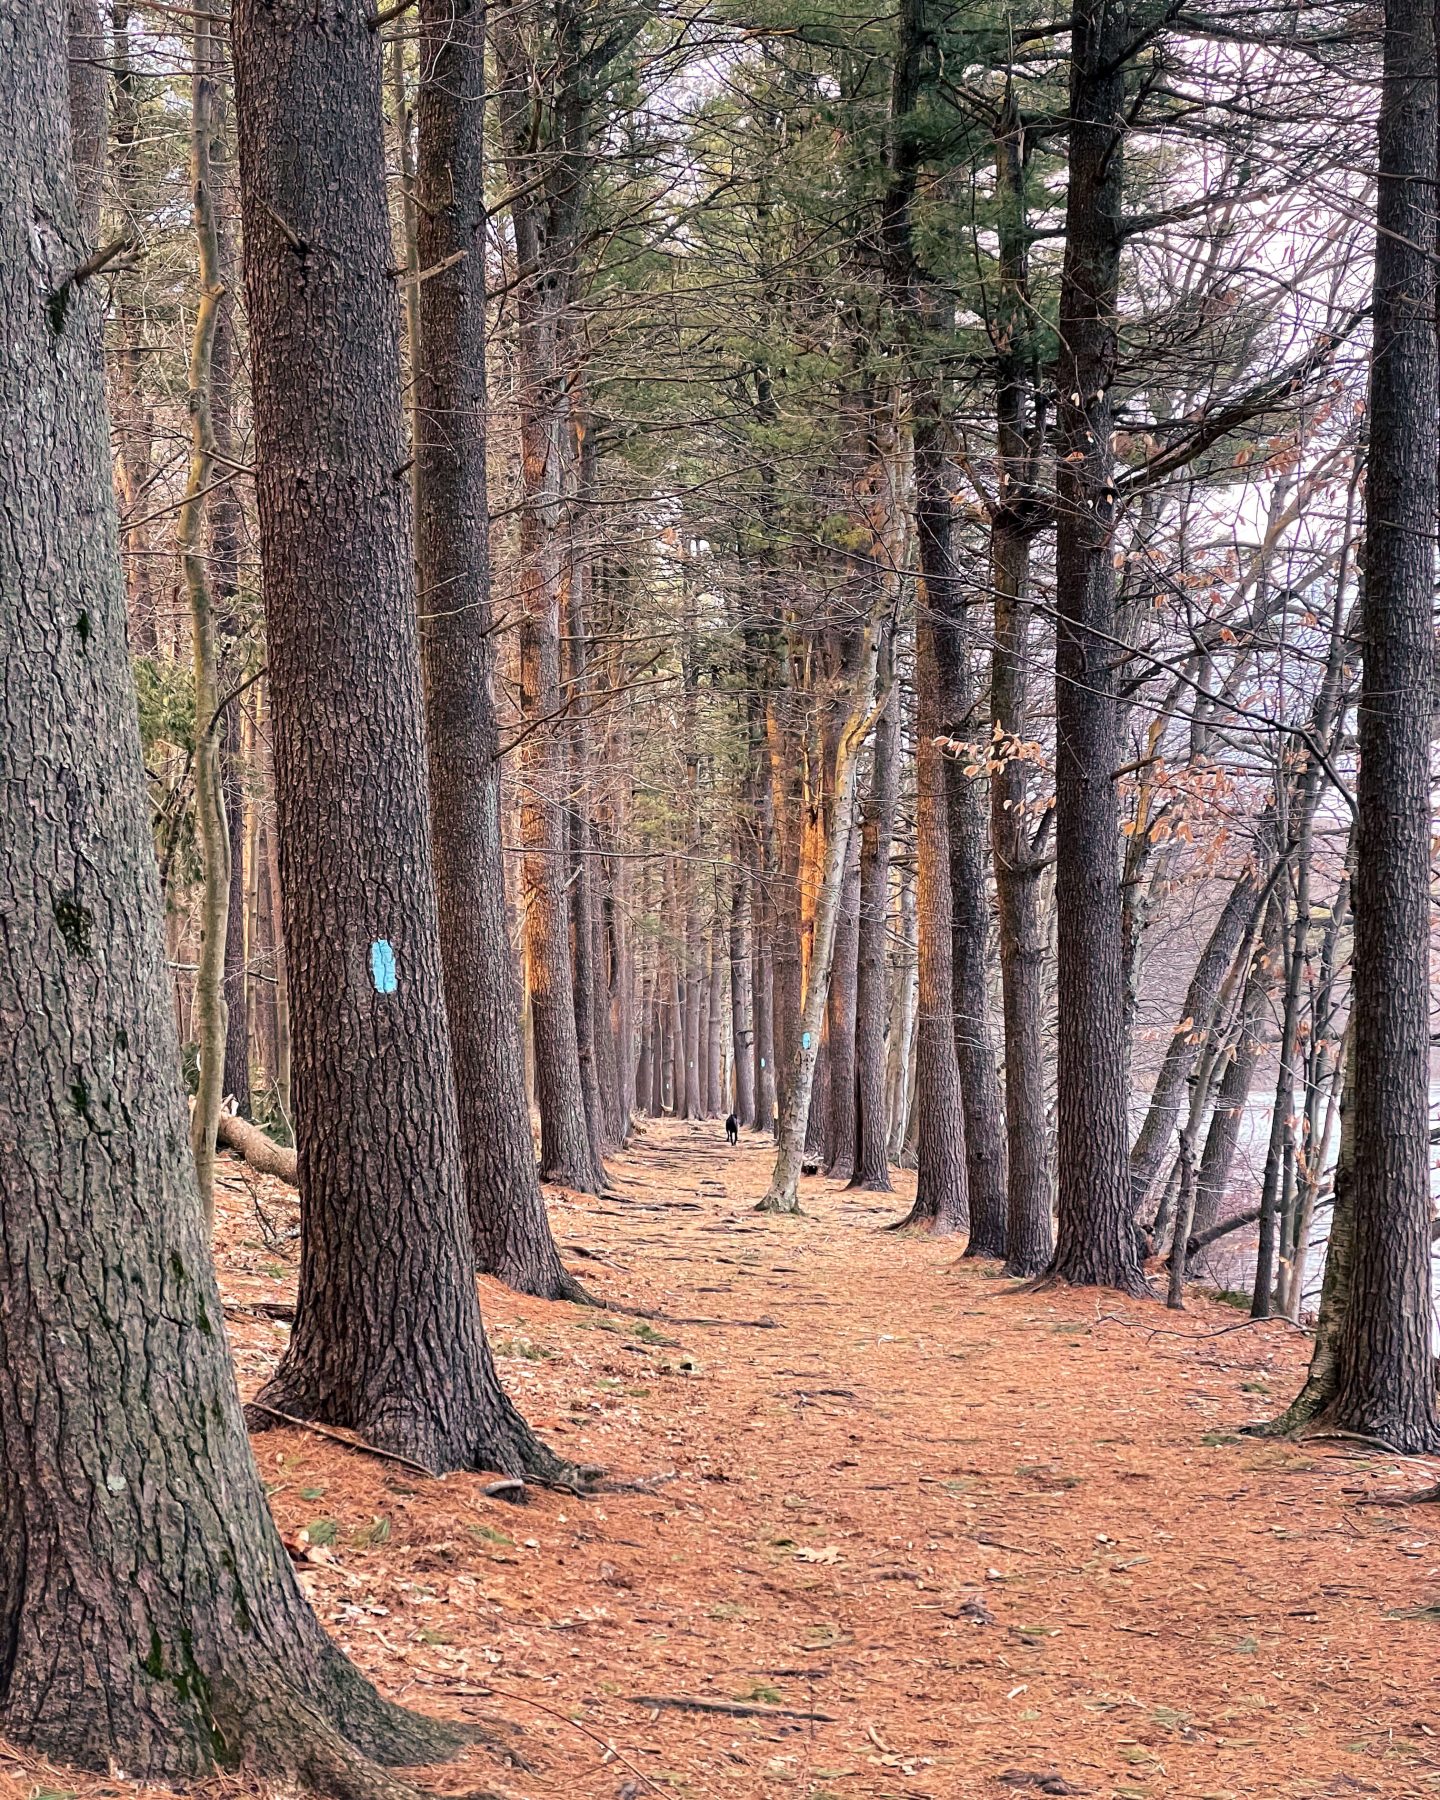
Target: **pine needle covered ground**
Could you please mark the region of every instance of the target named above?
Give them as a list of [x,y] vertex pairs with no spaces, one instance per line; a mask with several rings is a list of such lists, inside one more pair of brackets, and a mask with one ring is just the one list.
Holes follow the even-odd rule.
[[[595,1293],[654,1317],[527,1301],[487,1282],[482,1303],[502,1374],[530,1419],[562,1454],[636,1485],[585,1499],[536,1491],[522,1507],[487,1495],[485,1476],[426,1477],[296,1429],[255,1440],[277,1517],[326,1627],[386,1692],[419,1710],[501,1726],[499,1741],[421,1778],[438,1791],[590,1800],[797,1795],[797,1800],[1064,1793],[1156,1800],[1439,1794],[1440,1512],[1373,1504],[1433,1480],[1433,1467],[1333,1443],[1282,1444],[1235,1434],[1276,1410],[1299,1382],[1308,1340],[1279,1321],[1252,1327],[1226,1305],[1193,1296],[1186,1314],[1079,1291],[1028,1293],[957,1256],[958,1245],[883,1232],[910,1201],[806,1181],[800,1220],[754,1215],[772,1160],[758,1139],[727,1152],[719,1126],[649,1125],[611,1175],[623,1199],[553,1199],[561,1248]],[[264,1313],[290,1296],[296,1250],[292,1191],[221,1162],[221,1280],[243,1387],[252,1392],[277,1357],[285,1328]],[[0,1800],[123,1792],[0,1752]]]

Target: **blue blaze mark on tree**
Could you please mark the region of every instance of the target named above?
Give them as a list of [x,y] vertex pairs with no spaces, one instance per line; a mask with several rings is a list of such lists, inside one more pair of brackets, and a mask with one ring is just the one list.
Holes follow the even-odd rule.
[[372,978],[376,991],[382,994],[393,994],[397,987],[396,961],[394,948],[388,940],[378,939],[371,943],[370,958]]
[[807,1050],[810,1048],[812,1039],[811,1034],[808,1030],[802,1033],[802,1048]]

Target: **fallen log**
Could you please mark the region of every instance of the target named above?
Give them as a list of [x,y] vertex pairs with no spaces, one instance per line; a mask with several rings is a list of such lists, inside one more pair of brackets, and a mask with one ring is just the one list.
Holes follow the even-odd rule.
[[1199,1251],[1232,1232],[1257,1221],[1260,1217],[1259,1207],[1241,1213],[1190,1237],[1187,1246],[1187,1256],[1193,1256]]
[[295,1149],[278,1144],[257,1126],[239,1116],[222,1112],[217,1127],[217,1144],[241,1157],[256,1172],[277,1177],[293,1186],[297,1184],[297,1155]]

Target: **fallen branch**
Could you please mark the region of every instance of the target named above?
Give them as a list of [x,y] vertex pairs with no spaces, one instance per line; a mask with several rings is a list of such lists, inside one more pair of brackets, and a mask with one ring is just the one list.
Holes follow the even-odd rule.
[[281,1145],[252,1123],[236,1115],[222,1112],[218,1122],[216,1135],[218,1144],[240,1156],[248,1165],[259,1173],[276,1177],[293,1186],[297,1184],[297,1154],[295,1149]]
[[1260,1210],[1257,1206],[1189,1237],[1187,1245],[1187,1256],[1193,1256],[1199,1251],[1226,1235],[1255,1222],[1260,1218]]
[[292,1415],[269,1406],[256,1399],[245,1404],[244,1409],[248,1422],[258,1429],[265,1429],[263,1422],[253,1419],[251,1415],[260,1414],[267,1418],[326,1438],[347,1448],[395,1462],[431,1479],[437,1479],[436,1471],[402,1454],[384,1449],[330,1427]]
[[657,1708],[670,1708],[741,1717],[786,1718],[824,1722],[838,1722],[836,1716],[821,1712],[744,1702],[736,1702],[685,1695],[665,1696],[638,1695],[629,1697],[630,1703]]

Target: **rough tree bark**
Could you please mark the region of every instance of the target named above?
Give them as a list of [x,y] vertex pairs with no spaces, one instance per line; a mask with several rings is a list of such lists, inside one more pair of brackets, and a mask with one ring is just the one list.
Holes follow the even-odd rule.
[[[246,1117],[251,1110],[249,973],[246,944],[246,902],[247,770],[243,749],[245,705],[253,705],[255,696],[236,692],[248,678],[248,648],[239,611],[239,564],[244,517],[235,479],[215,487],[207,499],[210,580],[220,641],[220,675],[224,690],[223,745],[224,800],[229,839],[230,873],[224,967],[226,1022],[223,1092]],[[217,82],[211,104],[216,120],[211,146],[212,194],[220,293],[211,352],[211,427],[217,460],[224,466],[236,464],[235,404],[239,357],[232,220],[235,197],[224,86]]]
[[100,20],[98,0],[67,0],[66,43],[68,62],[67,95],[81,234],[88,245],[95,245],[99,233],[108,130],[107,83],[107,39]]
[[367,0],[236,0],[233,39],[245,251],[285,947],[292,1008],[295,1127],[303,1215],[296,1327],[279,1369],[260,1397],[265,1407],[351,1429],[432,1469],[480,1466],[547,1474],[555,1465],[499,1390],[477,1304],[448,1037],[429,826],[409,488],[400,397],[399,322],[384,194],[380,49]]
[[1056,694],[1056,790],[1058,1231],[1050,1275],[1068,1282],[1148,1295],[1130,1208],[1124,997],[1116,787],[1117,723],[1114,684],[1114,580],[1111,549],[1115,512],[1111,388],[1117,360],[1116,313],[1122,233],[1126,61],[1135,22],[1128,5],[1079,0],[1072,19],[1066,243],[1060,302]]
[[[969,1221],[968,1257],[1004,1259],[1007,1249],[1007,1196],[1005,1119],[990,1023],[989,974],[989,924],[985,862],[988,834],[988,795],[959,756],[943,756],[952,915],[952,984],[957,1057],[964,1113]],[[924,593],[936,664],[939,731],[963,740],[976,736],[977,695],[967,605],[956,555],[954,494],[960,483],[949,454],[948,428],[933,404],[916,423],[915,441],[917,534]]]
[[916,1199],[902,1225],[947,1234],[967,1228],[969,1219],[965,1125],[955,1041],[951,959],[953,942],[945,780],[941,751],[937,744],[938,678],[931,622],[922,614],[916,632],[916,838],[918,938],[918,1015],[915,1052]]
[[421,0],[417,103],[417,256],[428,277],[419,287],[413,360],[416,389],[416,553],[429,763],[430,810],[448,1023],[455,1073],[468,1212],[478,1267],[519,1291],[547,1298],[578,1298],[581,1290],[561,1265],[541,1195],[524,1088],[517,975],[511,956],[502,859],[497,722],[493,703],[486,463],[483,147],[485,19],[484,0]]
[[541,1178],[583,1191],[600,1192],[606,1177],[591,1137],[581,1070],[570,940],[564,821],[566,753],[557,725],[563,701],[560,638],[564,629],[573,519],[571,383],[577,371],[573,313],[592,130],[592,108],[606,63],[628,40],[626,26],[586,53],[581,7],[563,3],[550,16],[505,9],[490,15],[490,34],[497,67],[499,135],[512,190],[510,209],[519,282],[515,300],[523,500],[520,516],[520,710],[526,725],[521,744],[524,912],[541,1140]]
[[1354,1051],[1350,1298],[1340,1329],[1335,1391],[1323,1416],[1327,1425],[1377,1438],[1404,1452],[1432,1451],[1440,1442],[1431,1336],[1429,1129],[1430,765],[1434,669],[1433,598],[1437,493],[1435,423],[1440,397],[1433,263],[1437,129],[1436,24],[1428,0],[1386,0],[1367,466],[1367,518],[1361,590],[1362,678],[1357,710],[1358,768],[1351,1029]]
[[856,1103],[854,1168],[850,1185],[866,1191],[891,1192],[889,1175],[886,1030],[889,1013],[887,954],[891,843],[898,800],[900,761],[898,750],[899,691],[891,679],[892,632],[883,647],[881,679],[891,688],[876,728],[870,782],[861,819],[861,868],[857,970],[855,1072]]
[[1029,734],[1030,546],[1048,511],[1036,492],[1047,419],[1039,384],[1028,271],[1029,234],[1025,190],[1028,139],[1013,93],[1009,93],[995,125],[995,152],[999,285],[992,329],[999,489],[990,521],[990,575],[995,609],[990,694],[991,731],[990,840],[995,879],[1004,1030],[1007,1155],[1007,1275],[1032,1276],[1046,1268],[1053,1254],[1052,1198],[1044,1041],[1044,966],[1047,944],[1041,886],[1051,814],[1047,807],[1035,823],[1029,810],[1030,764],[1025,753]]
[[[148,510],[146,494],[152,470],[154,422],[146,394],[146,368],[149,356],[145,308],[132,294],[130,281],[120,281],[117,294],[117,332],[119,343],[114,361],[113,415],[116,427],[116,479],[123,517],[130,521],[123,536],[132,650],[139,656],[154,656],[158,639],[149,525],[142,522]],[[132,8],[122,0],[112,0],[113,132],[112,168],[120,231],[130,233],[140,215],[139,170],[141,127],[139,78],[132,54]]]
[[94,292],[66,281],[85,256],[65,125],[64,0],[37,0],[0,13],[0,123],[11,146],[0,168],[0,439],[7,474],[0,498],[0,637],[7,667],[0,716],[0,1024],[9,1051],[0,1060],[0,1284],[0,1532],[0,1733],[35,1753],[149,1783],[188,1783],[225,1766],[353,1800],[395,1800],[406,1791],[375,1764],[426,1762],[457,1741],[446,1729],[389,1707],[326,1638],[303,1596],[277,1532],[246,1440],[189,1150],[126,633]]

